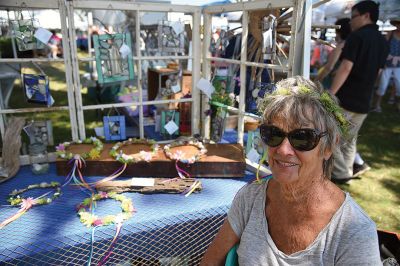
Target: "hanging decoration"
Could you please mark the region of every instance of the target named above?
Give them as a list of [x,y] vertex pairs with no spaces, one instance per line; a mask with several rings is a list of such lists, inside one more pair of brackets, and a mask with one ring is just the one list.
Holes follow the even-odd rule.
[[22,19],[16,20],[10,20],[10,27],[13,31],[14,38],[16,39],[17,46],[19,51],[24,51],[38,49],[45,49],[45,43],[41,42],[35,37],[35,33],[38,27],[38,21],[32,18],[30,19]]
[[[201,142],[194,139],[192,140],[179,140],[174,142],[170,144],[166,144],[164,147],[164,152],[167,158],[172,159],[170,160],[175,160],[175,166],[177,171],[180,178],[186,178],[186,177],[190,178],[190,174],[179,167],[178,162],[180,162],[186,164],[192,164],[199,160],[201,157],[207,153],[207,150],[202,142]],[[173,152],[170,150],[173,148],[178,147],[180,146],[193,146],[198,148],[199,152],[193,156],[187,157],[184,152],[180,150]]]
[[133,63],[131,49],[131,37],[129,33],[119,33],[115,34],[93,35],[93,40],[95,51],[95,55],[98,78],[98,82],[102,84],[103,83],[115,82],[128,80],[132,80],[134,77]]
[[185,49],[184,50],[185,40],[185,35],[184,24],[179,21],[162,21],[158,26],[158,46],[161,52],[178,53],[184,53]]
[[178,111],[172,110],[168,110],[166,111],[162,111],[161,116],[161,121],[160,134],[165,138],[169,138],[172,136],[179,136],[179,127],[180,115]]
[[[140,139],[135,139],[129,138],[128,140],[121,142],[116,143],[111,149],[110,151],[110,155],[118,161],[124,164],[137,163],[135,162],[143,161],[150,162],[155,155],[157,155],[159,149],[159,145],[154,140]],[[126,145],[130,145],[132,144],[138,144],[151,145],[150,149],[152,150],[150,151],[140,151],[138,154],[134,155],[128,155],[124,153],[122,149],[120,151],[119,149]]]
[[[18,190],[12,191],[9,195],[8,201],[11,206],[15,206],[20,205],[20,210],[14,215],[10,217],[4,221],[0,224],[0,230],[8,224],[16,220],[31,208],[36,205],[41,205],[50,204],[54,200],[60,196],[61,194],[60,184],[57,182],[45,183],[44,181],[43,183],[30,185],[28,187]],[[25,199],[19,195],[31,189],[36,189],[38,188],[54,188],[54,192],[52,197],[45,197],[51,192],[48,192],[36,198],[29,197]]]
[[263,48],[262,46],[263,58],[265,60],[275,60],[276,54],[276,45],[277,37],[276,39],[277,33],[276,31],[277,27],[277,19],[274,15],[270,14],[269,15],[263,18],[262,30],[263,32]]
[[[111,254],[117,240],[122,227],[123,222],[131,217],[135,211],[132,201],[128,198],[123,195],[118,194],[111,192],[110,193],[104,192],[100,192],[100,193],[92,195],[92,197],[84,199],[83,203],[79,204],[77,207],[77,211],[81,222],[88,227],[93,227],[104,226],[112,224],[116,224],[116,232],[112,241],[106,252],[100,260],[98,265],[104,265],[108,259]],[[113,199],[121,202],[121,212],[116,215],[107,215],[104,217],[99,217],[93,214],[94,213],[93,206],[95,201],[102,200],[106,199]],[[91,251],[93,248],[94,237],[92,234]],[[92,252],[89,257],[88,264],[89,266],[92,258],[92,257]]]
[[23,86],[26,98],[28,102],[41,104],[49,106],[53,105],[52,104],[52,98],[50,94],[49,83],[48,76],[44,75],[26,74],[23,73],[22,76]]
[[213,57],[220,57],[225,56],[225,51],[229,44],[229,35],[226,29],[221,29],[212,36],[210,44],[210,52],[212,53]]
[[108,141],[113,140],[122,140],[126,139],[126,131],[125,120],[125,116],[121,115],[117,115],[119,116],[104,116],[103,119],[103,123],[105,139]]

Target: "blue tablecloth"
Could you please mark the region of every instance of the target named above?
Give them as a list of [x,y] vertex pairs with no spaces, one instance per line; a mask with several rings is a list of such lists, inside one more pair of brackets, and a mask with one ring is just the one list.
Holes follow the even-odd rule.
[[[161,194],[145,195],[137,193],[124,193],[124,195],[132,199],[137,212],[123,224],[121,233],[113,254],[110,258],[110,262],[132,261],[134,257],[152,260],[164,257],[179,256],[186,254],[190,256],[201,256],[219,228],[235,194],[244,184],[254,177],[248,173],[243,179],[200,179],[203,185],[203,191],[187,197],[177,194]],[[49,205],[35,206],[17,220],[0,230],[0,263],[24,265],[84,265],[89,257],[91,238],[91,229],[84,226],[79,220],[75,208],[87,195],[75,186],[67,186],[62,189],[62,195]],[[49,173],[45,175],[33,175],[28,166],[22,167],[16,176],[7,182],[0,184],[0,222],[17,212],[19,208],[7,206],[7,196],[12,190],[24,188],[31,184],[55,181],[64,183],[65,177],[56,175],[55,165],[51,164]],[[115,232],[115,225],[97,227],[94,233],[95,238],[93,259],[93,263],[97,263],[108,247]],[[113,200],[99,201],[95,211],[98,216],[120,213],[120,203]],[[36,189],[23,194],[24,197],[41,195],[45,190]],[[91,177],[86,180],[92,182],[103,177]],[[193,261],[198,263],[199,257]]]

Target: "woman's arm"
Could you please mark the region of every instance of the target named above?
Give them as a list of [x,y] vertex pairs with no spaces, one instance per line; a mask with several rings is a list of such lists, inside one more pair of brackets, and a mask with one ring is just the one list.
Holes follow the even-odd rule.
[[228,220],[226,219],[220,230],[208,248],[201,262],[200,266],[205,266],[224,265],[226,256],[229,251],[235,244],[239,242],[239,238],[237,237],[230,224]]
[[330,54],[327,62],[324,66],[323,69],[318,75],[316,79],[318,81],[320,81],[324,79],[333,69],[335,65],[340,57],[342,51],[343,45],[344,47],[344,42],[343,42],[339,44],[338,45]]

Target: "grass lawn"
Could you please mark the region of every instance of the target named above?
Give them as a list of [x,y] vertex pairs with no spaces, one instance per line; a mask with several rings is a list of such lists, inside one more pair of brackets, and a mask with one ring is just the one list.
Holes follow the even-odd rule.
[[[373,168],[358,180],[353,180],[350,184],[341,186],[342,189],[349,192],[356,201],[365,209],[368,214],[376,223],[378,228],[400,233],[400,135],[400,112],[395,111],[395,105],[383,105],[383,113],[373,113],[369,114],[361,130],[358,142],[358,150],[361,154],[363,159]],[[50,112],[30,114],[23,114],[28,119],[33,119],[38,120],[51,119],[53,124],[53,133],[56,144],[71,139],[70,133],[69,114],[67,110],[62,112]],[[50,78],[51,91],[57,105],[67,105],[64,63],[53,63],[41,66]],[[12,95],[10,101],[10,108],[32,107],[36,105],[26,104],[19,81],[17,81]],[[93,128],[102,125],[101,118],[96,111],[85,111],[85,123],[88,136],[94,135]],[[92,104],[96,102],[88,96],[87,90],[83,89],[82,96],[84,104]],[[80,73],[83,74],[86,68],[86,63],[81,63],[80,68]],[[36,70],[32,67],[31,71]],[[382,101],[386,102],[387,98]]]
[[[400,131],[400,113],[396,110],[394,105],[390,105],[384,104],[382,113],[370,113],[361,129],[357,147],[364,160],[370,165],[372,169],[361,176],[361,179],[352,181],[347,185],[341,185],[342,189],[349,192],[368,214],[376,223],[378,228],[400,233]],[[387,99],[382,100],[386,103]]]

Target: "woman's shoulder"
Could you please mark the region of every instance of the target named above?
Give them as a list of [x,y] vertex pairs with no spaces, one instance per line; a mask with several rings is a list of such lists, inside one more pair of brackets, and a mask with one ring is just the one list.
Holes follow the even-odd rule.
[[343,222],[349,225],[348,229],[352,229],[357,230],[359,227],[359,229],[364,228],[364,230],[367,228],[373,229],[374,232],[376,230],[376,226],[374,222],[368,215],[355,201],[347,192],[346,194],[346,198],[343,204],[342,216],[341,217]]
[[267,181],[260,183],[253,181],[255,182],[248,183],[241,188],[237,193],[236,197],[240,199],[242,199],[249,203],[254,202],[257,198],[264,197],[268,183],[268,181]]

